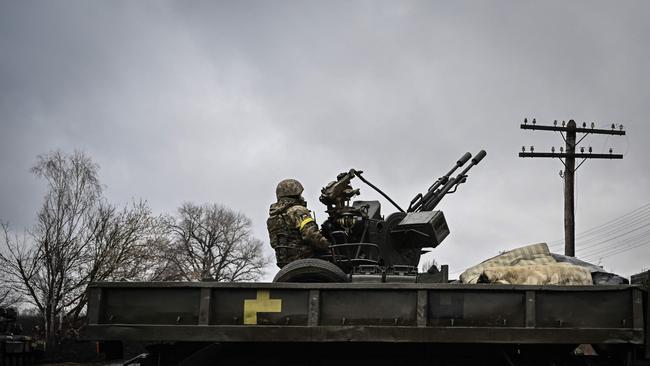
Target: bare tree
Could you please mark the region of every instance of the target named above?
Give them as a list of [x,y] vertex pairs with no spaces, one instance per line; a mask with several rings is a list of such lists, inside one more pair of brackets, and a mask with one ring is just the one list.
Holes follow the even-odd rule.
[[36,308],[43,318],[45,335],[49,341],[54,341],[63,319],[69,327],[77,324],[87,305],[87,285],[95,281],[118,280],[198,280],[208,278],[220,281],[242,281],[259,279],[269,261],[262,253],[262,242],[251,235],[251,220],[242,214],[218,205],[197,206],[189,203],[180,207],[177,218],[152,215],[145,202],[135,202],[122,208],[107,203],[102,196],[102,187],[98,178],[98,166],[84,153],[65,154],[58,151],[39,157],[32,170],[36,176],[45,180],[48,189],[38,214],[36,226],[21,236],[11,234],[7,224],[1,224],[0,247],[0,302],[5,297],[6,301],[19,297]]
[[157,235],[150,239],[146,245],[148,249],[147,258],[148,267],[134,279],[145,281],[179,281],[185,278],[182,274],[178,264],[180,262],[175,256],[182,252],[172,244],[172,240],[169,229],[169,220],[164,220],[167,224],[159,227],[167,229],[161,234]]
[[[0,307],[2,308],[11,307],[18,304],[22,300],[19,292],[14,285],[11,280],[12,279],[4,268],[0,268]],[[2,239],[5,244],[9,240],[11,240],[8,228],[8,224],[4,223],[0,223],[0,226],[2,230]],[[2,263],[2,252],[0,252],[0,263]]]
[[97,176],[98,167],[85,154],[78,152],[68,155],[58,151],[40,157],[32,171],[47,182],[48,188],[35,228],[22,240],[10,237],[7,226],[3,225],[5,244],[0,256],[3,274],[9,278],[8,284],[42,313],[47,340],[54,340],[58,320],[64,316],[68,322],[74,324],[86,306],[86,289],[89,282],[113,279],[118,276],[128,276],[143,267],[142,245],[154,221],[146,205],[141,202],[120,210],[104,202],[102,198],[102,189]]
[[179,208],[177,217],[170,222],[171,240],[167,249],[167,255],[171,262],[167,269],[167,273],[176,275],[181,280],[193,280],[210,279],[218,281],[247,281],[259,279],[264,273],[264,269],[270,261],[262,254],[262,242],[251,235],[251,220],[243,214],[220,205],[208,204],[201,206],[190,203],[186,203]]
[[158,223],[157,218],[153,217],[146,203],[141,201],[119,210],[115,207],[104,203],[99,205],[93,215],[91,226],[94,231],[93,237],[80,254],[81,262],[78,266],[72,269],[72,276],[81,286],[66,294],[66,316],[74,323],[83,311],[87,303],[87,296],[86,285],[91,282],[115,280],[136,279],[140,278],[142,273],[146,273],[151,260],[148,245],[150,238],[155,235]]
[[15,305],[21,300],[12,289],[4,284],[4,280],[0,277],[0,281],[3,281],[3,283],[0,287],[0,307],[4,308],[5,307],[10,307]]
[[57,151],[50,154],[38,157],[37,163],[32,169],[35,175],[46,180],[48,187],[44,202],[38,214],[38,221],[31,235],[34,241],[33,246],[7,243],[8,265],[12,275],[29,302],[36,306],[43,315],[46,335],[50,338],[54,337],[58,317],[66,307],[71,305],[66,297],[81,290],[82,283],[72,276],[76,268],[83,264],[82,253],[92,239],[97,228],[93,226],[93,210],[100,199],[102,190],[97,177],[97,167],[85,154],[77,152],[69,156]]

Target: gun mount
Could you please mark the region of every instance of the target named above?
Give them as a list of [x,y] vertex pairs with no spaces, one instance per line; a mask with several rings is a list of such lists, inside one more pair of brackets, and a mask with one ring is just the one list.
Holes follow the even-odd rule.
[[[409,208],[405,211],[386,194],[363,177],[362,172],[354,169],[339,174],[336,180],[329,183],[321,191],[320,201],[327,206],[328,219],[322,224],[321,231],[331,242],[331,254],[323,258],[336,264],[348,274],[360,265],[375,265],[387,268],[398,266],[417,266],[420,256],[425,248],[436,248],[450,233],[443,211],[433,211],[446,195],[456,192],[459,185],[466,182],[468,171],[486,156],[486,152],[482,149],[473,159],[469,152],[465,153],[448,173],[437,179],[429,188],[425,194],[419,193],[410,203]],[[381,206],[379,201],[350,201],[361,192],[351,186],[351,181],[355,176],[379,193],[395,206],[398,211],[390,214],[385,219],[381,214]],[[458,176],[451,175],[471,159],[471,163]]]

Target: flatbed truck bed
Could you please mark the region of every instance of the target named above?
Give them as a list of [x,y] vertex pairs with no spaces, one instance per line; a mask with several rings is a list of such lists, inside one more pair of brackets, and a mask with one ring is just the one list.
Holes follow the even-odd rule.
[[[455,350],[490,349],[500,349],[513,354],[505,358],[516,358],[522,349],[547,350],[555,349],[570,350],[581,344],[590,344],[601,353],[614,353],[619,364],[621,357],[631,360],[647,358],[648,308],[647,292],[643,287],[631,285],[589,286],[536,286],[481,284],[377,283],[270,283],[160,282],[150,283],[114,282],[91,284],[89,291],[88,324],[84,333],[86,338],[101,341],[137,341],[152,344],[160,359],[164,350],[191,344],[197,349],[207,345],[220,345],[221,349],[294,349],[299,343],[301,351],[328,350],[335,353],[353,343],[359,344],[359,348],[382,349],[423,346],[428,349]],[[518,364],[512,360],[504,364]],[[448,357],[439,352],[441,359]]]

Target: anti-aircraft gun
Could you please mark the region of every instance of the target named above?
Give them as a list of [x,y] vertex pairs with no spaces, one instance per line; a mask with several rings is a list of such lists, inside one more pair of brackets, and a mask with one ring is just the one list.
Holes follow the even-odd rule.
[[[466,182],[468,171],[487,155],[483,149],[473,158],[469,151],[460,158],[449,172],[436,180],[424,194],[420,193],[415,196],[405,211],[386,194],[364,178],[361,171],[352,169],[340,174],[321,191],[320,201],[327,206],[328,219],[322,224],[321,232],[332,241],[331,254],[324,258],[335,264],[348,274],[362,267],[367,271],[373,266],[385,269],[397,269],[401,271],[414,271],[424,248],[436,248],[450,233],[443,212],[434,209],[446,195],[456,192],[459,185]],[[389,215],[385,218],[380,214],[381,207],[379,201],[350,201],[360,193],[359,189],[354,189],[349,182],[356,177],[363,181],[393,204],[398,211]],[[456,170],[464,166],[471,158],[471,163],[459,174],[453,176]]]

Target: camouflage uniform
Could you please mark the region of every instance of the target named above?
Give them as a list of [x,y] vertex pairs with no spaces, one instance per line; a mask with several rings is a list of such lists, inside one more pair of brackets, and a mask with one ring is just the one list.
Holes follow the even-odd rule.
[[294,260],[313,257],[319,254],[326,254],[329,244],[319,231],[318,226],[312,217],[302,196],[303,187],[298,181],[291,179],[280,181],[276,190],[277,202],[271,205],[267,222],[271,246],[275,249],[277,265],[281,267]]

